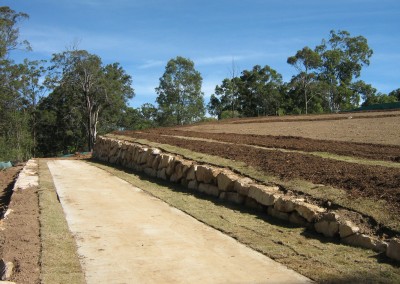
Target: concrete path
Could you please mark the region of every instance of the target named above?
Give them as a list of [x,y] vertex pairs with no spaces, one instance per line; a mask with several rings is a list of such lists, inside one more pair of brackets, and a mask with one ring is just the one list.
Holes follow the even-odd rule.
[[237,283],[310,283],[308,279],[257,252],[250,249],[218,231],[213,229],[124,181],[102,170],[81,161],[71,160],[55,160],[48,163],[70,229],[75,237],[87,283]]

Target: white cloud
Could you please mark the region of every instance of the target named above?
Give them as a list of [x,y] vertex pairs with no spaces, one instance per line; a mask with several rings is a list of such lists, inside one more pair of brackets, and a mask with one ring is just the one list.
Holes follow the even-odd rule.
[[139,69],[146,69],[150,68],[164,66],[162,65],[167,64],[163,61],[159,60],[147,60],[146,62],[141,65],[138,66]]

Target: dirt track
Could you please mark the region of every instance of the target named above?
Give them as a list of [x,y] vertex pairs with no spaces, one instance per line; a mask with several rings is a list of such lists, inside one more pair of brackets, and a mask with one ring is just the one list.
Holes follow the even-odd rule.
[[206,226],[178,210],[173,208],[125,182],[97,168],[80,161],[66,160],[56,160],[48,163],[52,175],[71,230],[77,239],[78,252],[82,257],[87,283],[266,283],[309,283],[308,279],[290,270],[262,255],[251,250],[219,232]]

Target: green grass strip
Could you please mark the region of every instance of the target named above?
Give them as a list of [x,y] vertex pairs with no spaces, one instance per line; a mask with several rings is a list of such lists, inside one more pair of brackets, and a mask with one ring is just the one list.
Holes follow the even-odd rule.
[[84,275],[82,271],[76,250],[76,244],[67,224],[62,207],[58,200],[51,174],[48,168],[46,160],[39,160],[39,196],[41,235],[42,248],[41,253],[41,283],[52,283],[85,283]]

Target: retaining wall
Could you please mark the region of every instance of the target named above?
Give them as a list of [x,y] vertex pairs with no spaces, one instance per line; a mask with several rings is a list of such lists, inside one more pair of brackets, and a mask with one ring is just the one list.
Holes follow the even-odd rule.
[[106,137],[98,137],[93,152],[93,157],[101,161],[123,166],[145,174],[151,177],[169,181],[175,183],[179,183],[191,190],[201,192],[223,200],[265,211],[270,215],[307,228],[313,229],[327,237],[337,237],[345,244],[371,249],[377,252],[385,253],[390,258],[400,261],[400,239],[381,239],[376,236],[370,236],[361,231],[361,229],[335,212],[313,204],[309,203],[304,199],[287,194],[276,185],[261,184],[247,177],[241,176],[227,169],[202,164],[168,153],[163,152],[159,149],[144,146],[140,144],[123,141]]

